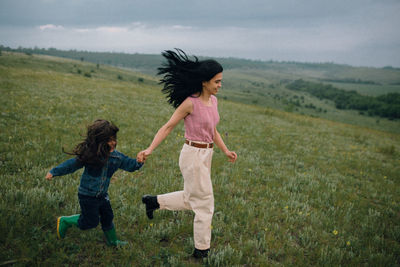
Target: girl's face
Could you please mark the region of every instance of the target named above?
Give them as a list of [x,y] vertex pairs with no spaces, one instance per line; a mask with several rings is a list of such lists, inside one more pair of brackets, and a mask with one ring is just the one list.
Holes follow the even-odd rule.
[[203,87],[203,92],[206,92],[212,95],[216,95],[221,87],[222,85],[222,79],[223,77],[222,72],[217,74],[210,80],[209,81],[205,81],[202,83]]
[[110,152],[113,152],[115,149],[117,145],[117,141],[116,137],[113,137],[108,141],[108,145],[110,146]]

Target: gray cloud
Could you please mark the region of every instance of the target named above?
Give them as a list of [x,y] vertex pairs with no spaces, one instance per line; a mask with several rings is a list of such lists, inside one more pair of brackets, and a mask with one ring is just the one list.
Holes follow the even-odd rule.
[[313,62],[334,62],[356,65],[383,66],[387,65],[400,66],[400,38],[397,30],[400,25],[400,2],[396,0],[349,0],[345,1],[303,0],[264,1],[260,0],[213,1],[177,0],[170,1],[160,0],[149,1],[121,0],[116,1],[72,0],[67,1],[51,0],[32,1],[26,0],[0,0],[0,43],[8,46],[51,47],[66,49],[81,49],[99,51],[115,51],[147,53],[158,53],[163,50],[178,47],[188,50],[190,53],[213,56],[237,57],[266,60],[291,60]]

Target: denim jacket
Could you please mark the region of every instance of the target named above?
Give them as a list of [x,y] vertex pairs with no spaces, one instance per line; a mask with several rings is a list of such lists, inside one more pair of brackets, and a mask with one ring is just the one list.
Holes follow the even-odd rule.
[[78,193],[84,195],[98,197],[107,195],[108,189],[112,175],[119,169],[122,169],[126,171],[132,172],[141,168],[143,164],[138,162],[134,159],[127,156],[118,151],[114,150],[110,155],[108,161],[102,168],[97,168],[89,166],[84,166],[77,158],[73,158],[66,161],[49,171],[54,176],[60,176],[72,173],[81,168],[85,167],[81,179]]

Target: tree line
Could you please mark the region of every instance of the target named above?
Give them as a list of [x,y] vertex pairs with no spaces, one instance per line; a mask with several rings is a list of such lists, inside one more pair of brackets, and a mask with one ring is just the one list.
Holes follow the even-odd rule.
[[[147,73],[155,73],[163,60],[163,58],[160,54],[156,55],[146,54],[134,54],[115,52],[98,52],[71,50],[61,50],[54,48],[40,48],[36,47],[32,48],[26,48],[20,47],[16,48],[12,48],[0,45],[0,51],[22,52],[28,54],[42,54],[73,59],[86,61],[94,63],[104,64],[141,70]],[[224,67],[224,69],[248,69],[265,70],[292,71],[295,69],[303,69],[335,72],[333,71],[344,68],[352,68],[351,66],[332,63],[312,63],[288,61],[278,61],[270,60],[266,61],[260,60],[241,59],[228,57],[226,58],[216,58]],[[199,56],[199,59],[204,59],[208,57]]]
[[333,101],[337,109],[347,109],[358,110],[362,114],[366,114],[373,116],[385,117],[391,119],[400,119],[400,93],[390,93],[375,97],[362,95],[355,91],[354,90],[350,91],[336,88],[331,85],[307,81],[300,79],[292,82],[286,85],[287,89],[306,92],[320,99],[325,99]]
[[[115,52],[99,52],[70,50],[61,50],[54,48],[22,48],[24,47],[12,48],[0,45],[0,51],[18,52],[28,54],[41,54],[78,60],[101,64],[105,64],[120,67],[136,69],[148,73],[155,74],[158,68],[164,60],[161,54],[154,55],[150,54],[142,54],[134,53],[134,54]],[[224,67],[224,69],[273,69],[285,67],[287,65],[271,61],[266,61],[230,58],[218,58],[218,60]],[[206,57],[199,56],[198,59],[206,59]],[[308,65],[313,66],[313,63]]]
[[103,52],[92,52],[88,51],[66,50],[60,50],[53,48],[24,48],[20,47],[15,49],[9,47],[1,46],[0,44],[0,50],[14,52],[18,52],[28,54],[40,54],[72,59],[89,62],[97,64],[102,64],[111,65],[119,67],[128,68],[139,70],[143,72],[154,74],[158,67],[162,61],[162,55],[130,54],[123,53]]

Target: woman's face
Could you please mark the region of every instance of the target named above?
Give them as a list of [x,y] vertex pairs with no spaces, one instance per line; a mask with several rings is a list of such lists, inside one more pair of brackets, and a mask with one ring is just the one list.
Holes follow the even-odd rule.
[[206,92],[212,95],[216,95],[221,87],[222,85],[222,79],[223,77],[222,72],[217,74],[210,80],[209,81],[205,81],[202,83],[203,87],[203,92]]

